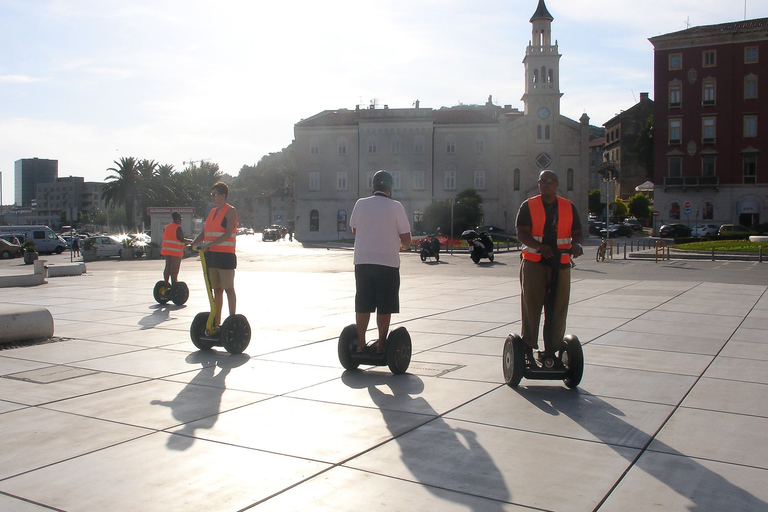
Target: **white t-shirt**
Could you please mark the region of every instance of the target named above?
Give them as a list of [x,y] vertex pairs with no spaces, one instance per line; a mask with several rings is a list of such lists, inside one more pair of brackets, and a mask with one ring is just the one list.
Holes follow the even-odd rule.
[[400,234],[410,233],[410,224],[404,208],[401,203],[382,195],[376,195],[359,199],[354,206],[350,219],[350,227],[355,230],[354,256],[354,264],[376,264],[391,267],[399,268],[400,264],[399,252],[401,243]]

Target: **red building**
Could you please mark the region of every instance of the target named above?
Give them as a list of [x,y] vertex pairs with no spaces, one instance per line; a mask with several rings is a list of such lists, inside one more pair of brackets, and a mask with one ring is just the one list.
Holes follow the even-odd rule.
[[704,220],[722,223],[736,223],[749,226],[768,221],[768,81],[768,18],[698,27],[650,38],[654,48],[654,161],[655,207],[662,221],[692,223]]

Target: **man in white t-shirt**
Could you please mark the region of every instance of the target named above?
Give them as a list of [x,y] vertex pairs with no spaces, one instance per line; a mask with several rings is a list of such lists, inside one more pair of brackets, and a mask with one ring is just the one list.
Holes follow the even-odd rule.
[[392,314],[399,312],[400,261],[399,252],[408,248],[411,242],[410,224],[404,208],[401,203],[390,198],[393,181],[391,174],[383,170],[374,173],[373,182],[374,195],[357,200],[350,218],[350,226],[355,237],[354,258],[356,285],[355,307],[358,342],[357,351],[362,352],[366,350],[366,342],[365,337],[371,315],[375,310],[379,337],[376,349],[378,353],[384,352]]

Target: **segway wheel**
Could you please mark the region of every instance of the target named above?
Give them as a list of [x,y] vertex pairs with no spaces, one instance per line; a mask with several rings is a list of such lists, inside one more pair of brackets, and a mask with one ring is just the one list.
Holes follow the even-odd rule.
[[412,345],[410,336],[406,328],[401,326],[391,332],[387,339],[386,357],[388,366],[391,372],[395,375],[405,373],[409,367],[412,351]]
[[503,351],[503,371],[505,383],[509,386],[514,388],[518,386],[524,375],[525,369],[525,353],[523,340],[518,334],[510,334],[506,339]]
[[576,388],[581,381],[583,374],[583,349],[577,337],[573,335],[566,335],[564,339],[566,347],[560,354],[561,360],[567,371],[568,375],[563,381],[566,386],[571,389]]
[[198,350],[210,350],[213,346],[213,342],[202,338],[205,334],[206,326],[210,312],[201,312],[195,316],[190,327],[190,336],[193,343]]
[[488,257],[489,257],[490,262],[493,262],[494,260],[494,255],[493,253],[489,253]]
[[350,324],[343,329],[338,342],[338,355],[340,363],[344,369],[351,371],[358,369],[359,364],[352,359],[352,352],[356,350],[357,341],[358,339],[356,324]]
[[165,281],[158,281],[155,285],[153,291],[153,296],[156,301],[161,304],[165,304],[171,299],[168,295],[168,287]]
[[251,337],[251,329],[247,319],[244,315],[236,314],[226,318],[222,324],[220,334],[221,343],[224,349],[231,354],[240,354],[248,347]]
[[170,299],[177,305],[181,305],[185,304],[189,297],[189,291],[188,287],[185,282],[178,282],[171,286],[170,291]]
[[420,258],[422,262],[425,262],[427,258],[427,253],[426,249],[422,249],[420,253]]

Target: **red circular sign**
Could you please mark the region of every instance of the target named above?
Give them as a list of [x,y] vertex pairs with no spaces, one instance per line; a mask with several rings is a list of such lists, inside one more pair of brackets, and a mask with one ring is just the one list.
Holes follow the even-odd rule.
[[685,201],[684,203],[684,207],[686,208],[690,208],[691,206],[691,205],[690,201]]
[[658,216],[659,214],[660,213],[656,210],[653,211],[653,216]]

